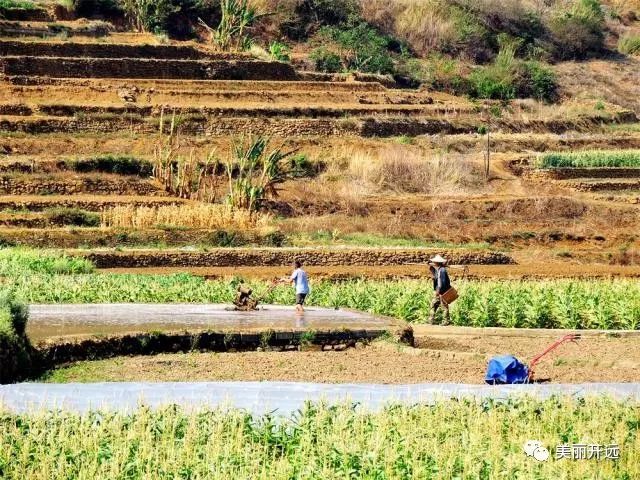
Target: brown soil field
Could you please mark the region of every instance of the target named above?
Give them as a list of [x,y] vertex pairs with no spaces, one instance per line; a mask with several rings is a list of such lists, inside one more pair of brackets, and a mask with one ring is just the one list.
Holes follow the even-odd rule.
[[[207,353],[165,354],[149,357],[122,357],[106,360],[73,364],[50,373],[50,381],[76,382],[99,381],[211,381],[300,381],[338,383],[417,383],[433,382],[483,383],[488,358],[494,355],[510,353],[526,363],[554,341],[553,337],[544,336],[527,338],[514,337],[506,338],[469,335],[435,340],[418,337],[420,348],[410,348],[381,341],[362,348],[327,352],[313,351],[285,352]],[[640,351],[637,347],[638,338],[585,337],[576,344],[565,344],[547,356],[536,369],[537,380],[557,383],[608,382],[640,382]]]

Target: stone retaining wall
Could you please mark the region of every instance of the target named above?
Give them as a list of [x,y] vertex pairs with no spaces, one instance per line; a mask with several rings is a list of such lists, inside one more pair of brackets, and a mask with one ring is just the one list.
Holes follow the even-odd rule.
[[583,178],[640,178],[640,168],[550,168],[548,169],[534,169],[523,172],[524,176],[533,180],[561,180]]
[[0,209],[25,209],[34,212],[41,211],[52,208],[77,208],[90,211],[100,211],[105,208],[119,205],[144,206],[150,207],[170,205],[181,205],[187,201],[174,197],[164,197],[160,196],[152,197],[114,197],[108,200],[98,197],[93,198],[86,196],[77,197],[69,196],[61,196],[52,201],[45,196],[36,197],[6,196],[0,197]]
[[141,333],[103,337],[77,338],[62,338],[44,342],[35,347],[39,369],[48,369],[58,365],[74,361],[95,360],[125,355],[152,355],[162,353],[171,353],[197,351],[233,352],[240,351],[253,351],[259,349],[281,351],[298,350],[301,344],[307,343],[329,350],[332,346],[353,347],[358,342],[368,342],[390,333],[404,343],[413,345],[413,330],[404,324],[393,328],[391,332],[380,329],[356,330],[322,331],[315,332],[311,338],[306,332],[294,331],[272,331],[241,333],[206,331],[183,332]]
[[0,56],[54,57],[67,57],[78,59],[83,57],[94,58],[112,58],[116,59],[131,58],[190,60],[251,60],[251,57],[247,55],[227,53],[209,53],[190,46],[172,45],[147,45],[100,43],[42,42],[6,41],[0,41]]
[[625,182],[621,181],[617,182],[613,181],[591,182],[569,181],[564,181],[564,185],[579,191],[587,192],[610,191],[623,191],[628,190],[633,191],[640,190],[640,178],[636,182]]
[[53,57],[13,56],[1,58],[0,65],[5,75],[48,76],[62,78],[138,78],[224,80],[298,80],[297,74],[291,65],[285,63],[255,60],[231,60],[227,61],[209,60],[179,60],[124,58],[69,58]]
[[16,21],[51,22],[55,20],[48,10],[39,8],[34,9],[12,8],[2,9],[2,15],[5,20]]
[[92,252],[83,255],[99,268],[166,267],[204,267],[227,266],[283,266],[292,264],[298,258],[308,265],[326,266],[337,265],[367,265],[378,266],[425,263],[437,253],[443,254],[453,264],[510,264],[514,261],[507,255],[496,252],[446,251],[431,249],[300,249],[283,248],[279,249],[218,249],[206,252],[168,252],[164,251],[142,252]]
[[0,175],[0,194],[7,195],[70,195],[82,193],[90,193],[94,195],[130,195],[153,196],[163,196],[168,195],[155,183],[149,180],[129,178],[113,179],[94,177],[73,177],[61,179],[40,179],[23,176]]

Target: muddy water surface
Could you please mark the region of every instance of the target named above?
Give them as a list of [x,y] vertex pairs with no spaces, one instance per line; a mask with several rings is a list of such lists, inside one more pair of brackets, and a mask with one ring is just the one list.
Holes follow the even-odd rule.
[[205,329],[221,331],[246,332],[272,330],[310,330],[321,331],[345,329],[355,330],[376,329],[385,329],[393,326],[392,321],[367,314],[353,311],[310,307],[302,314],[298,314],[293,307],[283,306],[266,306],[258,311],[248,312],[230,311],[228,305],[212,304],[75,304],[71,305],[30,305],[30,318],[28,323],[27,332],[31,340],[35,342],[53,337],[80,335],[105,335],[132,332],[167,331],[194,329]]

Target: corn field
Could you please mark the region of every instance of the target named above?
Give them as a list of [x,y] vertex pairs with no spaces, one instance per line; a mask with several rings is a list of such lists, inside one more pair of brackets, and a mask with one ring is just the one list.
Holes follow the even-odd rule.
[[[439,401],[432,405],[404,406],[391,405],[378,412],[371,412],[349,405],[327,406],[320,404],[308,404],[290,418],[258,417],[236,410],[199,411],[187,413],[175,407],[154,411],[144,408],[130,414],[90,413],[81,415],[57,412],[24,415],[0,414],[0,478],[42,480],[81,478],[158,479],[479,479],[634,479],[640,477],[640,464],[637,460],[640,442],[638,417],[640,406],[634,403],[620,403],[604,398],[590,398],[583,400],[553,398],[542,401],[526,399],[502,402]],[[555,460],[554,450],[559,444],[617,444],[621,452],[618,460]],[[548,448],[552,456],[548,462],[538,462],[523,453],[523,444],[532,438],[539,440]]]
[[613,168],[618,167],[627,167],[629,168],[640,167],[640,150],[618,150],[614,151],[598,150],[588,151],[553,153],[545,154],[540,156],[537,161],[537,168],[584,168],[607,167]]
[[101,215],[101,223],[102,227],[143,229],[162,226],[209,229],[216,230],[252,230],[258,228],[269,227],[271,223],[271,216],[241,209],[235,209],[228,205],[202,203],[203,204],[151,207],[127,205],[114,207],[103,211]]
[[[640,283],[632,280],[555,280],[551,281],[468,281],[455,283],[461,296],[451,307],[452,323],[459,326],[588,329],[640,329]],[[224,281],[208,281],[188,274],[166,275],[136,275],[91,274],[87,275],[23,275],[5,279],[5,287],[13,288],[18,298],[29,303],[115,303],[119,302],[166,303],[178,302],[193,303],[229,303],[233,300],[235,283]],[[338,283],[328,281],[312,282],[308,304],[332,308],[343,307],[389,316],[416,323],[425,322],[429,315],[429,306],[432,296],[432,287],[429,281],[405,280],[390,281],[353,280]],[[294,299],[292,288],[285,286],[274,289],[262,303],[291,304]],[[266,290],[269,284],[265,282],[250,282],[257,295]]]

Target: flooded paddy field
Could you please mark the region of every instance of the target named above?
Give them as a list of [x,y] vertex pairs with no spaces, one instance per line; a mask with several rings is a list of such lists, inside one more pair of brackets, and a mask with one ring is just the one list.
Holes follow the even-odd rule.
[[202,330],[247,333],[270,331],[300,331],[369,330],[381,331],[397,327],[399,323],[392,320],[350,310],[309,307],[302,313],[297,313],[294,307],[284,306],[266,306],[255,311],[245,312],[235,311],[227,304],[74,304],[70,305],[31,305],[29,309],[30,315],[27,331],[29,338],[35,342],[57,337],[122,334],[126,333],[186,330]]

